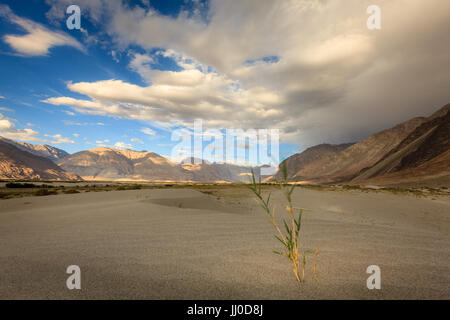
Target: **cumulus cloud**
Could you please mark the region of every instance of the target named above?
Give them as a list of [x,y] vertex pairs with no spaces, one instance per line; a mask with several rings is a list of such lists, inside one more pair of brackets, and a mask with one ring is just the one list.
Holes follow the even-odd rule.
[[102,147],[108,147],[108,145],[107,144],[111,141],[108,139],[104,139],[106,140],[96,140],[95,143],[97,146]]
[[38,137],[38,132],[28,128],[24,129],[16,129],[14,122],[16,120],[8,118],[1,114],[0,115],[0,135],[6,138],[14,140],[25,141],[44,141]]
[[81,51],[85,51],[84,46],[74,38],[60,31],[53,31],[40,24],[28,19],[20,17],[14,14],[8,6],[4,5],[0,5],[0,17],[4,18],[10,22],[19,26],[25,31],[28,32],[24,35],[5,35],[2,39],[18,53],[25,56],[41,56],[48,55],[50,48],[57,46],[71,46]]
[[143,144],[143,141],[141,139],[137,138],[131,138],[130,140],[131,142],[135,142],[138,143]]
[[[16,128],[15,124],[16,120],[6,117],[0,113],[0,135],[4,137],[12,140],[21,141],[27,141],[47,143],[58,144],[64,143],[68,143],[72,144],[75,143],[74,141],[62,136],[61,134],[49,135],[48,133],[43,135],[49,139],[44,139],[39,137],[39,132],[33,130],[29,128],[21,129]],[[26,126],[33,126],[33,124],[27,122]]]
[[0,119],[0,130],[4,131],[9,130],[13,128],[14,128],[14,124],[10,121],[6,119]]
[[142,128],[141,131],[142,132],[145,134],[150,135],[152,136],[156,134],[157,133],[153,130],[149,128]]
[[122,142],[117,142],[114,144],[114,148],[123,149],[131,149],[134,147],[130,144],[129,144]]
[[[71,106],[75,110],[83,114],[106,115],[134,119],[159,121],[166,124],[175,121],[178,125],[182,124],[187,125],[196,118],[203,118],[207,126],[227,126],[233,120],[242,125],[242,120],[251,119],[246,126],[254,125],[257,120],[264,121],[272,121],[276,118],[281,116],[282,110],[275,108],[284,102],[282,97],[277,93],[261,87],[242,88],[239,83],[218,72],[209,70],[207,66],[202,65],[192,58],[176,56],[177,62],[185,68],[180,72],[153,70],[142,62],[151,60],[150,56],[136,55],[129,64],[144,77],[153,83],[148,86],[141,86],[125,82],[121,80],[108,80],[93,82],[68,83],[68,88],[72,91],[88,96],[92,100],[78,99],[67,97],[52,97],[42,101],[55,105]],[[175,57],[174,53],[170,52],[171,56]]]
[[51,143],[56,144],[66,143],[73,144],[76,142],[68,138],[64,137],[60,134],[50,135],[46,134],[44,136],[49,138],[54,139],[47,142]]
[[[382,30],[368,30],[366,8],[373,3],[367,0],[345,0],[337,1],[315,0],[286,0],[281,3],[269,0],[244,0],[237,2],[210,0],[207,15],[181,13],[176,17],[164,16],[149,8],[123,6],[119,1],[112,1],[105,30],[123,51],[129,46],[138,46],[149,51],[156,48],[164,48],[154,54],[132,53],[129,68],[138,73],[147,84],[143,86],[114,79],[92,82],[69,83],[68,89],[89,98],[54,97],[43,100],[48,103],[68,106],[81,113],[154,121],[162,126],[188,125],[196,118],[204,119],[205,126],[219,128],[281,128],[283,140],[308,145],[324,142],[334,143],[359,140],[376,131],[418,115],[426,115],[448,102],[450,43],[445,40],[450,23],[450,1],[432,0],[425,4],[420,0],[380,1],[382,16]],[[173,59],[180,71],[155,70],[152,66],[158,56]],[[95,22],[96,13],[93,8],[92,18]]]

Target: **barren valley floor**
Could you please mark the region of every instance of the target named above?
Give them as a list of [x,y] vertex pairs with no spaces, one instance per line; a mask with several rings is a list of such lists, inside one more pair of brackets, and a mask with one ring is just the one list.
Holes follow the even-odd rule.
[[[302,243],[311,248],[321,247],[318,262],[319,283],[312,279],[312,261],[308,262],[307,281],[303,284],[296,284],[288,259],[273,254],[272,250],[279,249],[279,244],[273,236],[274,231],[251,194],[238,188],[223,188],[206,193],[188,189],[152,189],[56,195],[52,196],[15,198],[0,201],[0,299],[302,299],[450,299],[450,197],[427,198],[393,194],[352,191],[321,191],[298,188],[294,193],[295,204],[307,209],[304,214]],[[66,285],[66,267],[77,264],[81,269],[81,290],[67,290]],[[381,290],[367,290],[366,285],[366,267],[377,264],[381,269]],[[280,193],[274,193],[277,216],[284,215],[284,204]]]

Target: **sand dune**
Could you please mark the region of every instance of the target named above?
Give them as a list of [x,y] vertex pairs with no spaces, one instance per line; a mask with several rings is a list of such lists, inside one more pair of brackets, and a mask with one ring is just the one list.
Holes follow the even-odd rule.
[[[187,189],[163,189],[86,193],[45,197],[18,198],[0,201],[0,299],[36,298],[41,299],[129,298],[158,299],[180,298],[185,299],[312,299],[367,299],[392,298],[409,299],[450,299],[450,200],[446,198],[430,199],[407,196],[372,193],[315,191],[303,189],[295,190],[295,204],[313,210],[305,213],[303,242],[312,247],[320,246],[318,270],[320,282],[315,283],[308,269],[306,284],[299,285],[295,282],[288,262],[270,251],[279,247],[272,235],[272,229],[254,200],[241,191],[230,188],[224,195],[210,195]],[[65,287],[67,265],[78,264],[82,272],[82,291],[70,291]],[[373,264],[380,266],[382,274],[382,290],[369,291],[366,287],[366,267]],[[280,194],[274,194],[278,209],[282,207]]]

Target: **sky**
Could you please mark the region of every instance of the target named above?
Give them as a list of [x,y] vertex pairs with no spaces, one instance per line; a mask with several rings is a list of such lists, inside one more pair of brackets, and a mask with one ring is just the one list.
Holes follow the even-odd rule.
[[[202,119],[204,129],[280,129],[280,159],[316,144],[354,142],[416,116],[426,116],[449,102],[450,72],[450,2],[445,0],[286,0],[282,1],[262,0],[225,1],[221,0],[138,0],[134,1],[104,0],[1,0],[0,12],[0,136],[38,144],[48,143],[71,153],[103,146],[151,151],[174,158],[171,137],[174,130],[191,130],[195,119]],[[74,3],[81,8],[81,29],[68,29],[66,8]],[[367,27],[369,5],[377,5],[380,9],[381,28],[372,30]]]

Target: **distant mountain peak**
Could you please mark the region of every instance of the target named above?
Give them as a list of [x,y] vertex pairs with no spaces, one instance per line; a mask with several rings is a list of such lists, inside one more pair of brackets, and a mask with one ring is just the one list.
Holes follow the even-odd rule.
[[47,144],[40,145],[23,142],[14,141],[0,136],[0,139],[10,144],[14,145],[18,148],[25,151],[32,153],[32,154],[46,158],[55,162],[69,155],[69,153],[61,149],[52,146]]
[[210,162],[204,159],[197,158],[193,157],[186,157],[188,158],[184,158],[181,162],[181,164],[211,164]]
[[12,140],[2,138],[0,141],[0,179],[20,179],[41,180],[45,179],[58,180],[83,180],[75,174],[66,171],[62,169],[52,161],[47,158],[19,148],[20,144],[8,142]]
[[[288,175],[291,180],[315,183],[360,183],[364,181],[383,181],[382,176],[390,177],[390,183],[404,179],[412,181],[411,174],[420,175],[422,180],[426,176],[447,176],[450,182],[450,161],[444,170],[443,164],[448,157],[443,155],[448,153],[450,149],[450,105],[449,103],[428,117],[417,117],[399,124],[393,127],[374,134],[362,141],[349,145],[342,150],[330,151],[330,145],[322,144],[307,149],[303,152],[292,156],[284,161],[288,167]],[[278,173],[274,177],[279,179],[282,174]],[[400,171],[408,172],[402,175]]]

